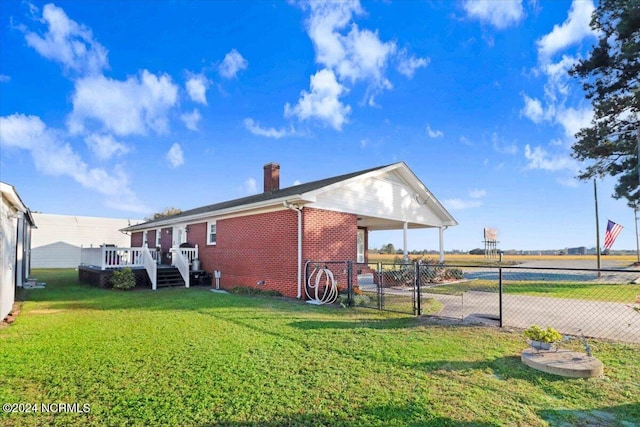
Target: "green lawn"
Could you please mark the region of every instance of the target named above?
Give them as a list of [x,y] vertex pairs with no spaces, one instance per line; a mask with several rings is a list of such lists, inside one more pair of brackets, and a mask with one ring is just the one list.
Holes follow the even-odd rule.
[[487,327],[463,327],[432,324],[417,318],[359,308],[317,307],[289,300],[217,294],[202,288],[122,291],[104,290],[76,284],[76,271],[35,271],[37,278],[47,281],[47,289],[25,291],[26,300],[15,323],[0,330],[0,402],[5,403],[76,403],[90,406],[90,413],[0,413],[0,426],[39,425],[180,425],[278,426],[287,425],[435,426],[450,425],[471,426],[618,425],[640,425],[640,345],[591,342],[595,355],[605,363],[605,377],[587,380],[556,377],[527,368],[519,361],[519,352],[526,346],[521,334]]

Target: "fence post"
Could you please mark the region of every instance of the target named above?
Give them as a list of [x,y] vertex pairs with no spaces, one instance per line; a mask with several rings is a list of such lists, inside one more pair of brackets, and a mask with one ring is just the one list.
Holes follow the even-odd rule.
[[503,290],[502,271],[502,267],[500,267],[499,270],[499,325],[502,329],[503,325]]
[[416,298],[417,315],[420,316],[422,315],[421,300],[421,282],[420,265],[417,261],[414,263],[415,267],[415,274]]
[[353,271],[352,261],[347,261],[347,279],[348,295],[348,299],[347,303],[349,307],[354,307],[353,292],[352,270]]

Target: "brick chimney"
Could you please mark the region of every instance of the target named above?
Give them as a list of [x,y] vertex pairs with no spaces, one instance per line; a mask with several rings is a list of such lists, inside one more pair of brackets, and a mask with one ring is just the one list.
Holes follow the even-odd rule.
[[279,185],[280,165],[272,162],[264,165],[264,192],[269,192],[279,190]]

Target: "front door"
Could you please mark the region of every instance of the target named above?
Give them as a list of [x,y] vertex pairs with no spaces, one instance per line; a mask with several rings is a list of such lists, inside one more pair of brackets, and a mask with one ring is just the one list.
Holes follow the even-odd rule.
[[184,226],[177,226],[173,228],[173,237],[172,246],[174,247],[178,247],[183,243],[187,242],[187,236],[186,227]]
[[360,263],[364,263],[365,261],[365,229],[357,229],[357,262]]

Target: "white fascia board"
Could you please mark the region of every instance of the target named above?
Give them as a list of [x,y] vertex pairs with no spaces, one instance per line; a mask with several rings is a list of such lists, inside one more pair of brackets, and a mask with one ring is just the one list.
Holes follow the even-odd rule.
[[[227,217],[240,216],[240,214],[249,215],[253,213],[260,213],[252,211],[260,211],[273,206],[281,206],[285,209],[283,202],[287,202],[291,204],[300,204],[302,205],[314,202],[316,197],[306,197],[306,195],[293,195],[291,196],[278,198],[260,202],[232,207],[225,209],[210,211],[173,219],[169,218],[146,226],[143,224],[136,225],[122,229],[131,232],[136,232],[179,225],[186,225],[191,224],[197,221],[208,219],[214,219],[220,217]],[[135,227],[140,227],[135,229],[130,229]]]
[[27,208],[22,201],[14,187],[12,185],[4,183],[5,182],[0,182],[0,191],[2,194],[9,202],[15,210],[17,212],[27,213]]

